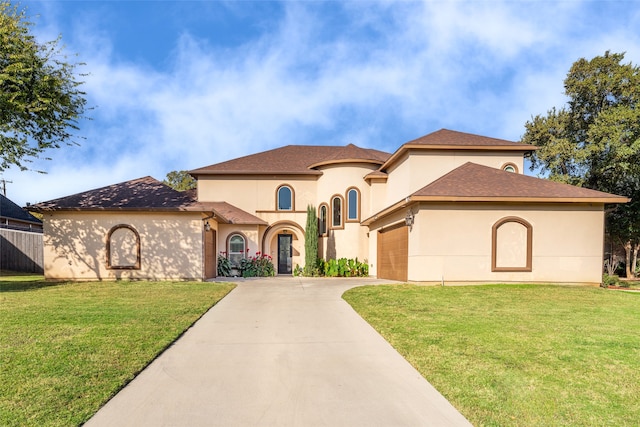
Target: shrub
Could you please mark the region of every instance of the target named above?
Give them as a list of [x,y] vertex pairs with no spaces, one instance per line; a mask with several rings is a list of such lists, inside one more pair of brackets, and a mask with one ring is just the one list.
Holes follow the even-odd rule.
[[352,259],[341,258],[337,260],[331,259],[323,263],[325,267],[317,269],[322,273],[323,272],[325,277],[359,277],[368,276],[368,265],[367,261],[363,262],[358,261],[358,258]]
[[228,277],[232,274],[231,273],[232,268],[230,260],[222,253],[218,255],[217,260],[217,275],[219,276]]
[[275,270],[271,256],[257,252],[255,256],[248,257],[241,260],[240,267],[243,277],[270,277],[275,275]]
[[616,275],[610,275],[604,272],[601,286],[604,288],[608,288],[610,286],[615,286],[619,284],[620,282],[619,277]]

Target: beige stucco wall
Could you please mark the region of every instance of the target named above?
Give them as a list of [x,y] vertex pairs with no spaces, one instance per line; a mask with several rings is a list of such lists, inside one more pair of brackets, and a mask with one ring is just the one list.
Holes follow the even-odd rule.
[[[178,279],[201,280],[203,273],[203,223],[200,213],[169,213],[147,212],[126,213],[118,212],[57,212],[45,214],[44,225],[44,253],[45,275],[46,279],[65,280],[81,280],[150,279],[155,280]],[[140,235],[140,269],[130,270],[108,269],[106,252],[107,234],[112,227],[122,224],[131,225]]]
[[475,151],[459,150],[455,151],[419,150],[409,150],[408,155],[403,156],[388,172],[388,178],[383,206],[371,214],[378,212],[382,209],[399,201],[463,164],[470,162],[495,168],[499,168],[508,163],[516,164],[519,173],[523,173],[523,157],[521,152]]
[[224,201],[255,215],[260,216],[260,211],[276,211],[276,191],[283,184],[289,185],[294,190],[294,210],[299,211],[305,211],[308,204],[316,204],[316,183],[317,176],[303,177],[284,176],[276,178],[250,175],[246,176],[200,176],[198,180],[198,197],[200,201]]
[[[409,235],[409,280],[432,282],[464,282],[468,281],[501,282],[545,282],[600,283],[602,271],[603,237],[604,229],[603,206],[549,204],[541,205],[506,205],[457,204],[423,205],[416,216],[415,224]],[[491,272],[492,226],[501,219],[509,216],[519,217],[530,223],[533,229],[532,242],[532,272]]]

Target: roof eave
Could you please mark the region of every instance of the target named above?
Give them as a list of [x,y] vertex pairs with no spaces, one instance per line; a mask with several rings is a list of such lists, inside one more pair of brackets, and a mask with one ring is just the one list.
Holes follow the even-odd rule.
[[472,197],[464,196],[426,196],[412,195],[380,211],[374,215],[362,221],[361,225],[368,226],[374,222],[413,204],[421,202],[478,202],[525,203],[579,203],[610,204],[629,203],[631,199],[624,197],[559,197],[508,197],[504,196],[494,197],[488,197],[476,196]]
[[377,165],[381,165],[385,162],[379,160],[369,159],[362,159],[350,158],[348,159],[328,160],[315,163],[310,165],[308,169],[312,169],[318,167],[330,165],[334,164],[357,163],[372,164]]
[[382,164],[379,170],[385,170],[397,161],[403,154],[412,149],[429,151],[441,150],[482,151],[508,151],[521,152],[525,153],[537,150],[537,146],[523,144],[518,146],[517,144],[511,145],[452,145],[424,144],[406,143],[397,150],[392,155],[387,161]]
[[320,171],[315,170],[301,171],[262,171],[260,172],[252,171],[199,171],[188,171],[189,174],[195,177],[203,175],[212,176],[239,176],[243,175],[256,176],[295,176],[297,175],[302,176],[306,175],[317,176],[324,174]]

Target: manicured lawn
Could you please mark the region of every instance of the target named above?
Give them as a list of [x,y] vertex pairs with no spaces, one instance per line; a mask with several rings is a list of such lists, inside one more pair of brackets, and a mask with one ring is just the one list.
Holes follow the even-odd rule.
[[502,285],[459,287],[423,287],[403,285],[354,288],[343,297],[476,426],[637,426],[640,418],[640,294],[595,288],[529,285]]
[[202,315],[234,287],[230,284],[187,282],[102,282],[53,284],[40,281],[17,281],[0,278],[0,426],[73,426],[83,423],[120,389]]

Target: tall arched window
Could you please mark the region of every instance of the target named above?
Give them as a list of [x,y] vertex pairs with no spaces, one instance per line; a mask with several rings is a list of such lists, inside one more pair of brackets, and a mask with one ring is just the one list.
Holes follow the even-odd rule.
[[107,243],[106,247],[107,257],[107,269],[140,269],[140,260],[141,256],[140,241],[140,237],[137,231],[131,225],[120,224],[111,228],[107,235]]
[[331,198],[331,203],[332,219],[331,228],[343,228],[343,200],[341,196],[337,195]]
[[327,234],[327,223],[328,207],[326,204],[322,204],[319,208],[318,221],[318,227],[319,235],[323,235]]
[[505,217],[494,224],[492,228],[492,272],[528,272],[532,271],[532,225],[520,217]]
[[293,202],[294,198],[293,196],[293,192],[292,188],[286,185],[281,185],[277,190],[277,210],[282,210],[289,211],[293,210],[294,203]]
[[240,267],[241,260],[245,258],[246,250],[246,241],[244,237],[240,234],[234,234],[229,237],[228,244],[228,258],[234,267]]
[[360,194],[357,188],[354,187],[347,190],[347,221],[359,221],[360,213]]

